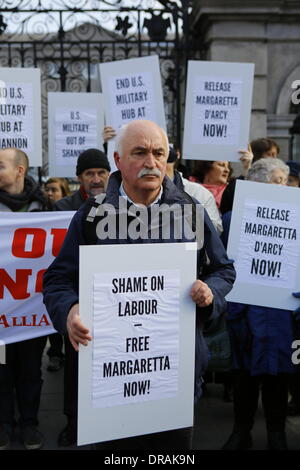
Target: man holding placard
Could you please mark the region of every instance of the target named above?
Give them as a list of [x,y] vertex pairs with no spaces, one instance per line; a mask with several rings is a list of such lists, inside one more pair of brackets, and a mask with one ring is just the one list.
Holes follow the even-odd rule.
[[[104,239],[99,232],[99,223],[94,228],[96,238],[91,241],[86,228],[88,222],[93,228],[93,221],[101,209],[104,198],[96,198],[94,206],[88,203],[75,214],[61,251],[55,262],[50,266],[44,277],[44,300],[48,310],[51,314],[55,327],[62,333],[67,333],[76,351],[79,344],[86,345],[92,340],[89,330],[82,324],[79,314],[78,293],[79,245],[93,244],[110,244],[155,243],[151,238],[152,208],[163,206],[170,209],[172,204],[177,203],[183,211],[187,205],[196,211],[198,203],[176,187],[165,175],[169,149],[167,137],[163,129],[153,122],[140,120],[131,122],[122,127],[118,133],[116,149],[114,156],[119,171],[111,175],[104,202],[112,210],[119,207],[123,200],[130,207],[138,207],[151,215],[146,226],[146,231],[141,234],[139,238],[134,238],[122,221],[123,214],[119,213],[117,224],[117,238],[113,237],[114,230],[108,232],[108,238]],[[191,287],[190,295],[197,307],[196,353],[195,376],[195,396],[199,397],[201,393],[201,377],[207,364],[207,349],[201,333],[201,328],[205,320],[219,315],[224,307],[224,296],[231,290],[235,277],[235,272],[232,264],[228,259],[218,236],[204,210],[204,241],[198,254],[198,278]],[[143,439],[139,441],[123,440],[128,449],[145,445],[147,449],[159,444],[160,448],[191,448],[191,428],[176,430],[152,434],[153,441],[148,440],[146,445]],[[169,234],[167,238],[161,237],[158,243],[194,241],[197,234],[193,229],[194,236],[193,240],[182,234],[175,233],[175,215],[169,227]],[[184,212],[180,217],[184,224]],[[104,218],[100,216],[100,222]],[[129,223],[127,218],[125,224]]]

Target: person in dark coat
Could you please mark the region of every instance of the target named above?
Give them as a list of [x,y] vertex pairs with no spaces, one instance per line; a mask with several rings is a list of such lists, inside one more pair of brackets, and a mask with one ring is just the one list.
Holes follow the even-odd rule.
[[[67,196],[57,201],[54,206],[54,210],[63,211],[75,211],[79,209],[90,196],[95,196],[105,191],[110,173],[110,166],[106,154],[100,150],[91,148],[82,152],[77,159],[76,174],[80,183],[80,188],[73,195]],[[58,447],[64,447],[70,446],[76,442],[77,436],[77,408],[78,398],[77,393],[78,371],[78,354],[71,345],[67,334],[64,338],[65,350],[64,387],[64,413],[67,418],[67,424],[59,434],[58,439]]]
[[[19,414],[20,436],[25,448],[29,450],[41,448],[44,442],[44,437],[38,429],[38,413],[42,386],[41,361],[46,342],[46,336],[35,338],[6,345],[6,365],[0,365],[0,450],[8,449],[13,438],[16,423],[15,418],[15,391]],[[29,164],[28,157],[23,151],[15,148],[0,149],[0,211],[11,212],[31,212],[46,211],[52,208],[37,184],[31,177],[26,176]]]
[[[49,359],[47,370],[51,372],[56,372],[60,370],[62,366],[64,361],[63,344],[63,337],[58,333],[49,335],[48,339],[50,346],[47,352]],[[63,178],[53,177],[55,178],[48,178],[44,185],[44,191],[46,196],[48,200],[54,203],[64,197],[71,195],[71,192],[68,183],[67,179]]]
[[[175,203],[182,205],[188,203],[185,195],[165,176],[168,153],[168,140],[163,130],[153,122],[140,120],[131,122],[120,130],[116,146],[115,159],[116,165],[119,170],[110,176],[104,203],[112,204],[117,210],[120,198],[146,206],[153,204],[168,205]],[[60,253],[44,275],[44,302],[58,331],[68,334],[73,347],[78,351],[78,343],[86,345],[91,339],[90,333],[80,321],[78,304],[79,246],[90,243],[85,234],[86,207],[84,205],[75,215],[72,220]],[[191,296],[197,307],[195,386],[195,399],[201,394],[201,378],[207,363],[207,348],[201,333],[201,327],[206,319],[217,315],[224,309],[225,295],[231,290],[235,277],[235,271],[209,218],[205,211],[204,228],[204,248],[199,252],[198,263],[199,279],[195,281],[191,289]],[[152,444],[163,448],[190,448],[191,430],[187,429],[154,434]],[[145,243],[144,239],[131,240],[128,232],[125,239],[97,239],[96,243],[106,244],[125,243]],[[143,445],[143,438],[138,443],[129,439],[124,439],[112,444],[117,448]],[[175,239],[172,233],[169,240],[160,240],[160,242],[186,242],[186,238]],[[206,255],[209,260],[208,264],[204,262]],[[150,237],[147,243],[152,243]]]
[[[252,447],[252,438],[251,433],[258,404],[259,393],[261,388],[262,401],[266,423],[269,450],[287,450],[285,431],[285,424],[287,413],[288,387],[289,377],[297,371],[291,360],[291,346],[295,337],[299,337],[300,331],[299,319],[290,311],[286,310],[231,302],[227,303],[227,324],[231,343],[233,375],[234,425],[232,433],[222,450],[242,450]],[[263,158],[254,163],[247,175],[247,180],[275,184],[286,185],[289,171],[288,167],[281,160],[274,158]],[[227,211],[223,216],[222,220],[224,229],[221,237],[226,248],[227,244],[231,217],[231,211]]]

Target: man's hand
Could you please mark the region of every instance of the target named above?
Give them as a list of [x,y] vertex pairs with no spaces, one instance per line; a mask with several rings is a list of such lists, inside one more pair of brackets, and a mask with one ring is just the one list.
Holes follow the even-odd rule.
[[116,131],[110,126],[105,126],[103,130],[102,137],[103,135],[103,140],[105,143],[109,141],[112,138],[116,136]]
[[73,305],[68,314],[67,323],[67,329],[70,341],[72,345],[77,353],[79,350],[79,343],[87,346],[88,342],[92,340],[92,338],[89,334],[89,331],[81,322],[79,314],[79,304]]
[[208,286],[207,284],[200,280],[196,280],[193,285],[190,294],[194,302],[200,307],[206,307],[212,304],[214,298],[213,294],[211,290]]

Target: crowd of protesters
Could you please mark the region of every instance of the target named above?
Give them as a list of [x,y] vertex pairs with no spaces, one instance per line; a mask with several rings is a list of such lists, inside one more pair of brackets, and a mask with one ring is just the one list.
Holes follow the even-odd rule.
[[[105,192],[111,199],[118,193],[132,201],[149,205],[160,200],[170,202],[183,200],[186,193],[205,208],[205,230],[210,234],[204,242],[211,264],[201,268],[207,271],[196,279],[191,294],[197,308],[197,337],[196,346],[195,397],[199,398],[212,377],[205,379],[205,371],[207,364],[206,345],[201,332],[217,317],[224,316],[231,344],[231,369],[219,379],[224,385],[224,400],[233,402],[233,430],[231,436],[224,436],[224,450],[242,450],[252,447],[252,431],[260,389],[266,423],[267,448],[271,450],[285,450],[289,447],[286,441],[285,426],[287,416],[300,414],[300,375],[291,361],[291,345],[294,339],[300,339],[300,320],[295,313],[287,310],[225,302],[225,295],[230,289],[235,277],[232,262],[226,257],[226,252],[235,188],[236,179],[300,187],[300,163],[293,161],[285,162],[279,158],[280,149],[276,142],[268,138],[252,140],[247,150],[240,150],[243,169],[241,176],[235,178],[229,161],[197,161],[191,170],[183,166],[179,150],[169,145],[167,138],[158,127],[145,120],[128,127],[117,136],[119,145],[115,157],[119,171],[110,175],[110,167],[106,154],[98,149],[88,149],[79,156],[76,167],[79,189],[71,194],[67,179],[50,177],[41,188],[27,173],[29,165],[27,154],[17,149],[0,149],[0,211],[24,212],[39,211],[77,211],[60,254],[45,274],[45,303],[57,333],[48,337],[47,354],[49,358],[48,371],[54,373],[64,366],[64,411],[67,421],[58,438],[58,445],[64,447],[74,445],[77,435],[77,413],[78,343],[84,344],[90,340],[89,333],[81,323],[78,314],[78,261],[75,254],[81,239],[81,225],[89,199]],[[44,437],[38,427],[38,413],[42,386],[41,363],[47,336],[6,345],[6,365],[0,365],[0,450],[9,448],[18,424],[20,438],[26,449],[40,449],[44,443]],[[160,433],[151,440],[147,439],[114,441],[111,448],[160,448],[191,448],[191,431],[186,429],[181,432]],[[151,200],[143,199],[144,191],[133,178],[135,170],[159,168],[159,178],[149,172],[143,183],[151,188]],[[151,155],[139,156],[139,169],[128,149],[130,145],[136,147],[142,133],[152,142],[147,149]],[[105,142],[117,134],[111,127],[105,127],[103,134]],[[70,295],[64,281],[74,280]],[[214,279],[215,274],[225,282],[221,287]],[[57,301],[60,287],[65,299]],[[15,401],[18,407],[18,423],[16,419]],[[158,146],[161,154],[156,156]]]

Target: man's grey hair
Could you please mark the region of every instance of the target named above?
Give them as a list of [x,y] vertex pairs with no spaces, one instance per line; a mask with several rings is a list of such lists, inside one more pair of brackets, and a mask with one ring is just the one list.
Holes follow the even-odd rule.
[[122,145],[124,137],[124,136],[126,133],[128,126],[129,123],[127,123],[120,127],[117,133],[115,143],[115,151],[120,155],[118,156],[122,156]]
[[[127,130],[128,126],[131,123],[129,122],[120,127],[117,133],[115,143],[115,150],[119,155],[121,158],[123,149],[122,147],[123,145],[123,140]],[[167,135],[163,128],[162,129],[159,125],[158,127],[160,127],[161,131],[164,136],[166,140],[167,146],[168,149],[169,147],[169,143]]]
[[256,161],[248,171],[246,179],[250,181],[254,181],[258,182],[269,183],[272,178],[272,174],[274,170],[279,169],[283,171],[288,177],[289,173],[289,167],[280,159],[276,158],[266,157],[267,158],[262,158]]

